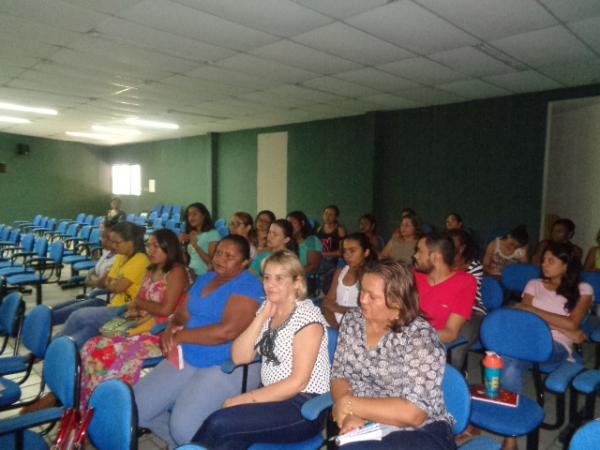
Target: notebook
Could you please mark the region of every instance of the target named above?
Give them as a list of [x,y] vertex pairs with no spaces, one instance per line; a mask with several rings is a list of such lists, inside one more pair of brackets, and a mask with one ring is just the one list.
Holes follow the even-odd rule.
[[486,396],[485,391],[485,387],[481,385],[471,385],[471,396],[473,400],[487,402],[491,403],[516,408],[519,403],[519,394],[518,394],[504,390],[500,390],[499,396],[493,399]]
[[177,346],[172,346],[169,352],[167,359],[173,366],[179,370],[182,370],[184,367],[184,362],[182,349],[181,345],[175,345]]
[[335,443],[340,446],[351,443],[372,440],[381,441],[384,437],[393,432],[401,429],[398,427],[377,423],[370,422],[363,427],[335,437]]

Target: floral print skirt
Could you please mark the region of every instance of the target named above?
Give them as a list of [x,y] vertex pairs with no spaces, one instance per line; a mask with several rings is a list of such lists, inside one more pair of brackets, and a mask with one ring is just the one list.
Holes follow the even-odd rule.
[[143,334],[129,337],[106,337],[98,336],[88,340],[81,351],[81,382],[80,405],[81,410],[85,410],[89,399],[95,387],[105,380],[119,378],[131,385],[136,384],[140,377],[144,359],[157,357],[162,355],[160,347],[160,336]]

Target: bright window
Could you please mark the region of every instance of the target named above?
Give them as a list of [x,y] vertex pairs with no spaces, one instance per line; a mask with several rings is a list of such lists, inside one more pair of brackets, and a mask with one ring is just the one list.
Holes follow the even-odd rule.
[[112,193],[116,195],[134,195],[138,196],[141,195],[141,168],[139,164],[117,164],[112,166]]

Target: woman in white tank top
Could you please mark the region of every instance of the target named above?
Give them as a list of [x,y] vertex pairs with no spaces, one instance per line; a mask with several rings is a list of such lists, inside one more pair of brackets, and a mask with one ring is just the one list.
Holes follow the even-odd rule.
[[342,242],[342,255],[346,265],[337,269],[333,277],[331,286],[325,299],[322,309],[323,314],[330,326],[336,329],[345,312],[353,308],[358,306],[359,292],[359,281],[362,270],[365,264],[374,258],[369,239],[363,233],[354,233],[344,238]]

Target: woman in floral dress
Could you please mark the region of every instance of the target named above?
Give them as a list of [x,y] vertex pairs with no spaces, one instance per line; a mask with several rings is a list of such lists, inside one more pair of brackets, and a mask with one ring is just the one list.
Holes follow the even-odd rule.
[[[148,258],[151,262],[137,297],[129,303],[126,316],[152,320],[156,323],[166,322],[185,296],[190,284],[188,271],[184,264],[182,248],[176,235],[168,229],[161,229],[152,234],[147,245]],[[86,342],[81,352],[82,373],[80,403],[81,409],[85,409],[88,399],[96,386],[107,379],[119,378],[133,385],[139,380],[144,359],[161,356],[160,337],[146,333],[124,337],[95,337]]]

